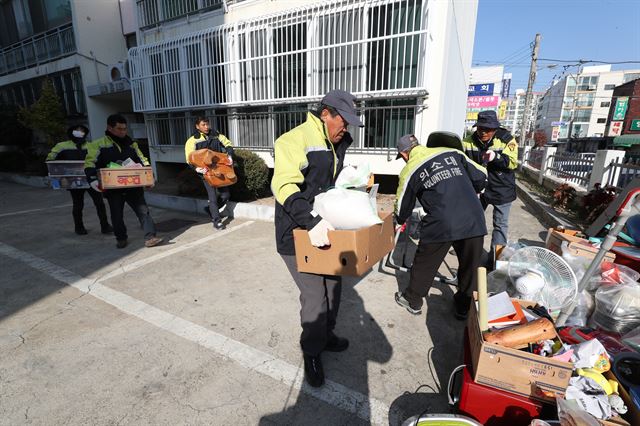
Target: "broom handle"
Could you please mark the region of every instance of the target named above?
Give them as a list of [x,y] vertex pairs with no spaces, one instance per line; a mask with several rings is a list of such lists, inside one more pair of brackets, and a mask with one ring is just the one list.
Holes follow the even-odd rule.
[[488,330],[488,315],[487,298],[488,300],[487,291],[487,275],[486,268],[482,267],[478,267],[478,275],[477,279],[478,283],[478,309],[479,323],[481,332]]

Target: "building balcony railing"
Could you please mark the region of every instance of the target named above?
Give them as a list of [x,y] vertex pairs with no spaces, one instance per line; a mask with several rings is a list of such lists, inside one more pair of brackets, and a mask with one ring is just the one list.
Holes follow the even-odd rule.
[[139,27],[142,29],[148,28],[163,22],[174,20],[192,14],[201,13],[211,10],[223,8],[225,0],[173,0],[169,1],[165,0],[137,0],[138,18]]
[[45,63],[67,56],[74,54],[77,50],[72,24],[69,23],[46,32],[38,34],[7,47],[0,50],[0,76],[4,75]]

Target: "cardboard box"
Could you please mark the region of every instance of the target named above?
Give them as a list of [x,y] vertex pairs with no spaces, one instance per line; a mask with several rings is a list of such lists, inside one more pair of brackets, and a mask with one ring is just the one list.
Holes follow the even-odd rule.
[[[570,253],[576,256],[585,257],[589,259],[594,259],[599,249],[590,244],[586,239],[575,236],[577,232],[569,230],[565,231],[560,231],[550,228],[548,231],[545,247],[561,256],[562,254],[561,244],[565,241],[568,243],[568,249]],[[608,251],[603,260],[603,261],[614,262],[616,256],[614,252]]]
[[130,168],[126,168],[101,168],[98,175],[102,189],[120,189],[125,188],[150,186],[154,184],[154,177],[151,167]]
[[[549,358],[519,350],[485,342],[481,334],[475,303],[472,302],[468,320],[468,325],[473,373],[473,377],[475,382],[534,399],[547,402],[555,402],[555,395],[563,396],[569,382],[573,368],[572,363],[557,361]],[[524,301],[518,301],[523,306],[529,306],[533,303]]]
[[329,231],[330,246],[326,248],[319,248],[312,246],[306,230],[298,229],[293,231],[298,271],[302,272],[329,275],[361,276],[393,249],[394,245],[394,230],[391,212],[379,212],[379,216],[383,220],[383,224],[377,224],[370,227],[357,230],[343,230]]

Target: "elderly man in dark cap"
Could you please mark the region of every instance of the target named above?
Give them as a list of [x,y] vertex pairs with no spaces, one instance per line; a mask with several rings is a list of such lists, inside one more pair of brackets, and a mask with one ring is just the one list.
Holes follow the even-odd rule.
[[276,198],[275,225],[277,249],[300,291],[302,333],[300,339],[304,360],[305,378],[308,384],[314,387],[323,386],[324,374],[320,357],[322,351],[340,352],[346,350],[349,341],[334,334],[341,294],[341,276],[327,276],[297,272],[293,232],[295,228],[307,229],[311,243],[317,247],[330,245],[328,231],[335,228],[312,209],[315,196],[331,188],[343,166],[345,154],[352,141],[346,126],[364,126],[357,114],[354,95],[342,90],[334,90],[327,93],[316,110],[308,113],[306,121],[278,138],[274,144],[275,158],[274,173],[271,184],[272,191]]
[[474,133],[463,140],[463,148],[468,157],[478,164],[487,168],[488,176],[488,185],[481,197],[482,206],[486,209],[488,205],[493,205],[493,227],[491,245],[491,249],[487,266],[492,267],[496,245],[506,245],[508,237],[508,220],[511,204],[516,198],[515,171],[518,165],[518,146],[516,141],[509,131],[501,127],[494,110],[487,110],[479,112]]

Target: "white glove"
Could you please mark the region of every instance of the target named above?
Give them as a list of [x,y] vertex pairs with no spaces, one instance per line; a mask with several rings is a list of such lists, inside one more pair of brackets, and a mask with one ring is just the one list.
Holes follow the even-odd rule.
[[496,152],[492,150],[487,150],[483,155],[483,161],[489,162],[493,161],[496,157]]
[[207,167],[196,167],[196,172],[200,174],[204,174],[207,173],[208,169]]
[[226,156],[228,157],[228,164],[229,166],[233,166],[233,160],[231,155]]
[[98,192],[104,192],[100,189],[99,184],[100,183],[96,180],[94,180],[90,182],[90,187],[94,190]]
[[334,230],[334,228],[327,220],[323,219],[311,229],[308,232],[308,234],[312,245],[316,247],[321,247],[330,245],[328,234],[328,230]]

